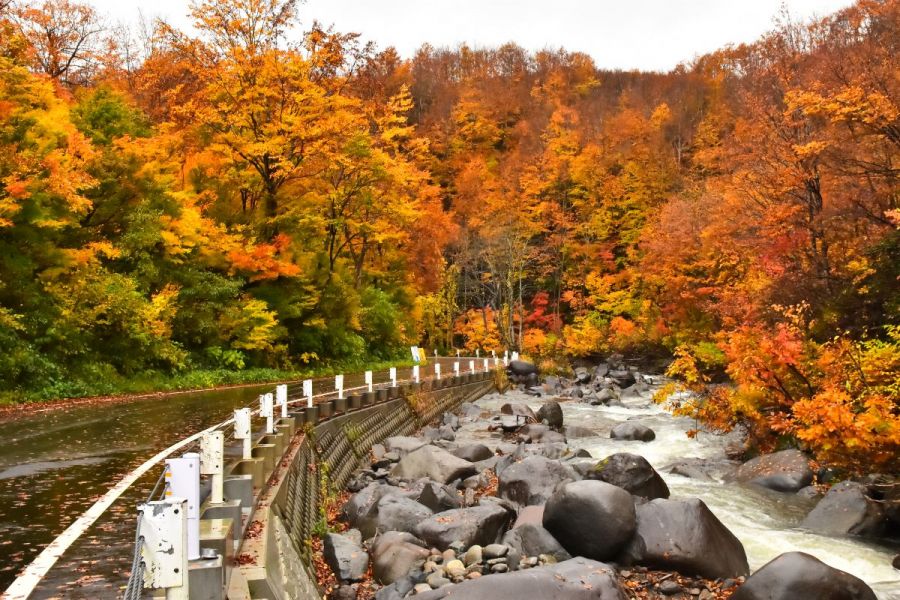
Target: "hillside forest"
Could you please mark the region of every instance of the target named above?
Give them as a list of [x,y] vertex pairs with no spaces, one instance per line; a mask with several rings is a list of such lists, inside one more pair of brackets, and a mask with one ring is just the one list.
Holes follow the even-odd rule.
[[666,396],[675,410],[719,430],[742,424],[760,449],[800,444],[830,463],[852,469],[897,469],[900,452],[900,67],[900,1],[867,0],[815,22],[798,22],[785,12],[756,43],[723,48],[666,73],[600,70],[587,55],[559,50],[422,46],[411,59],[305,19],[297,0],[197,0],[190,33],[158,20],[135,30],[109,24],[94,9],[71,0],[0,1],[0,394],[8,402],[113,392],[126,381],[169,378],[193,372],[276,373],[405,356],[411,343],[442,352],[517,349],[547,369],[609,354],[672,359]]

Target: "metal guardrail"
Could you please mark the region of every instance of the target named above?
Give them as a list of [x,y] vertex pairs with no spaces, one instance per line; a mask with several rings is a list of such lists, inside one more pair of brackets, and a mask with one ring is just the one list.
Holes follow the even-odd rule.
[[[177,452],[187,449],[199,442],[204,435],[217,431],[224,431],[235,424],[236,418],[232,417],[196,433],[172,445],[157,453],[126,475],[103,495],[47,546],[41,552],[36,558],[24,568],[13,582],[0,596],[0,600],[24,600],[29,597],[51,569],[76,540],[88,530],[129,488],[154,467]],[[366,391],[373,387],[381,387],[385,383],[375,383],[316,394],[304,394],[302,387],[300,394],[287,394],[286,406],[312,401],[318,403],[351,392]],[[462,361],[481,361],[485,367],[490,359],[496,368],[501,361],[508,364],[509,356],[504,354],[504,359],[456,356],[456,373],[461,372],[459,366]],[[440,364],[436,362],[436,377],[422,377],[421,380],[441,379]],[[251,416],[259,416],[263,409],[259,407],[249,407]],[[227,439],[234,440],[234,427]],[[405,379],[401,383],[410,383],[414,379]],[[439,357],[434,359],[454,359],[451,357]],[[138,562],[136,570],[142,570]],[[127,590],[134,587],[130,583]]]

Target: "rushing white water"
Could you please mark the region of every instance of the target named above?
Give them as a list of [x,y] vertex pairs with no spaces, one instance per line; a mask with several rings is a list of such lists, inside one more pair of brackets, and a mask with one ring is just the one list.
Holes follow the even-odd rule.
[[[859,538],[825,536],[802,530],[797,527],[815,502],[795,496],[714,480],[693,479],[666,472],[667,465],[689,458],[725,459],[725,440],[720,436],[704,433],[692,440],[685,433],[696,425],[692,420],[673,416],[649,400],[649,394],[642,397],[623,398],[623,407],[592,406],[576,401],[562,402],[565,423],[589,428],[596,432],[596,436],[571,440],[570,445],[585,448],[597,459],[618,452],[629,452],[643,456],[659,471],[669,486],[673,498],[700,497],[710,509],[743,543],[752,572],[785,551],[802,551],[813,555],[827,564],[855,575],[870,585],[881,600],[900,600],[900,572],[891,566],[896,551]],[[649,443],[609,439],[610,428],[625,420],[636,420],[654,430],[657,438]],[[496,411],[504,399],[492,395],[477,403],[487,409]],[[534,410],[540,407],[541,398],[528,402]]]

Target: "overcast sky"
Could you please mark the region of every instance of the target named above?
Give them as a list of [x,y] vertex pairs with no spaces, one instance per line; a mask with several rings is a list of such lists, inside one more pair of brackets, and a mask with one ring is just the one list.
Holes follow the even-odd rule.
[[[426,41],[434,46],[455,46],[463,42],[476,46],[496,46],[512,40],[529,50],[561,47],[590,54],[600,68],[668,70],[680,63],[730,43],[750,42],[772,28],[773,18],[784,3],[794,18],[803,19],[825,15],[853,3],[848,0],[381,0],[307,0],[300,8],[300,17],[305,26],[317,20],[340,31],[361,33],[365,40],[374,40],[381,49],[392,45],[406,58]],[[186,13],[189,0],[88,0],[113,21],[136,22],[139,9],[147,17],[161,16],[182,27],[190,25]]]

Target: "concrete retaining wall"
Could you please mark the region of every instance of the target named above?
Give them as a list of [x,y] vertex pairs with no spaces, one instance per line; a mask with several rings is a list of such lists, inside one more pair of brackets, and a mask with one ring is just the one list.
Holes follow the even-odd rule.
[[[320,597],[311,574],[309,541],[316,526],[321,520],[320,508],[323,500],[323,483],[331,491],[342,490],[355,470],[367,464],[370,448],[390,436],[411,434],[424,425],[466,401],[473,401],[494,389],[494,380],[489,372],[446,379],[350,397],[341,401],[330,400],[312,411],[305,410],[293,415],[295,433],[289,442],[285,437],[284,451],[267,484],[257,497],[251,536],[245,538],[239,558],[245,559],[238,577],[233,577],[229,598],[311,599]],[[322,423],[306,423],[330,412],[335,414]]]

